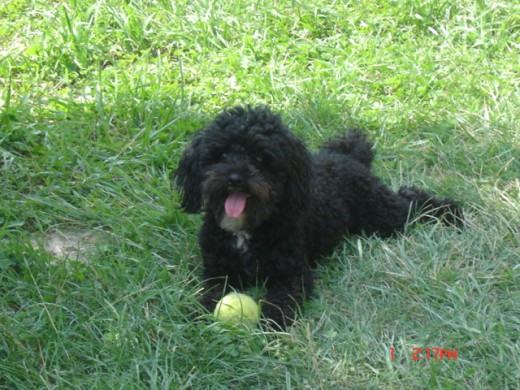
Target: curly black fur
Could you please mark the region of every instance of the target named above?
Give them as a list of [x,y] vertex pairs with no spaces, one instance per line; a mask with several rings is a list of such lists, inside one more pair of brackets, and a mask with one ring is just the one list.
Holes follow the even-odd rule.
[[450,199],[439,200],[414,187],[403,187],[395,194],[369,171],[374,155],[372,145],[360,130],[352,130],[344,136],[326,143],[316,154],[311,155],[303,143],[282,122],[280,116],[263,107],[253,109],[237,107],[219,114],[212,123],[197,132],[193,141],[183,154],[174,178],[181,193],[181,204],[186,212],[195,213],[204,210],[205,216],[199,239],[204,265],[205,290],[200,302],[211,311],[226,290],[264,283],[267,288],[266,304],[262,307],[263,315],[284,328],[294,320],[297,308],[311,294],[313,287],[312,267],[320,257],[330,254],[345,234],[375,234],[385,237],[401,231],[412,217],[422,220],[434,219],[462,227],[463,219],[461,208]]

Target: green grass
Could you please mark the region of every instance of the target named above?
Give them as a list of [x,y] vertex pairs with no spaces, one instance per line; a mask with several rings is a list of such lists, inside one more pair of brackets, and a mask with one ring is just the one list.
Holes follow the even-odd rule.
[[[284,0],[273,2],[233,0],[149,1],[88,0],[78,1],[6,0],[0,7],[0,389],[141,388],[239,389],[430,388],[507,389],[520,388],[520,266],[519,262],[520,212],[520,3],[516,1],[316,1],[312,3]],[[269,105],[281,112],[289,125],[313,147],[353,125],[366,128],[379,150],[375,171],[394,188],[409,182],[463,202],[469,226],[462,234],[439,225],[417,226],[395,240],[349,237],[317,271],[317,289],[300,320],[286,333],[218,329],[212,322],[199,319],[200,259],[196,241],[200,219],[180,213],[177,195],[170,190],[170,175],[192,132],[225,107],[248,103]],[[94,246],[61,260],[43,248],[53,233],[87,231],[96,237]],[[457,361],[412,360],[413,347],[458,350]],[[395,348],[395,360],[390,360],[390,348]]]

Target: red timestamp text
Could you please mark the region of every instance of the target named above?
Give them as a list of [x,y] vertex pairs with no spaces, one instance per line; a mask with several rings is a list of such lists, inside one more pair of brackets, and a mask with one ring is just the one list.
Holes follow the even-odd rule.
[[[425,360],[458,360],[458,350],[453,350],[441,348],[420,348],[416,347],[412,349],[411,356],[412,360],[416,361]],[[391,360],[395,360],[395,349],[390,347],[390,356]]]

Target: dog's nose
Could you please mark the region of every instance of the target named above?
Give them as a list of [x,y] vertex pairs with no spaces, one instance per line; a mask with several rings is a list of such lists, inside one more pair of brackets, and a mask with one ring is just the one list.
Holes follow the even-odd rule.
[[230,173],[227,178],[228,182],[229,185],[236,186],[240,185],[243,181],[243,177],[239,173],[233,172],[234,173]]

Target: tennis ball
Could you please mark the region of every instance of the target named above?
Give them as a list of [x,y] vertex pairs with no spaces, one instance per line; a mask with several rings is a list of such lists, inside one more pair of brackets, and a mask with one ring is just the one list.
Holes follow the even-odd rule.
[[218,303],[214,312],[214,317],[218,320],[232,324],[235,324],[247,322],[251,324],[255,324],[259,321],[260,315],[260,309],[253,299],[247,295],[232,292],[226,295]]

